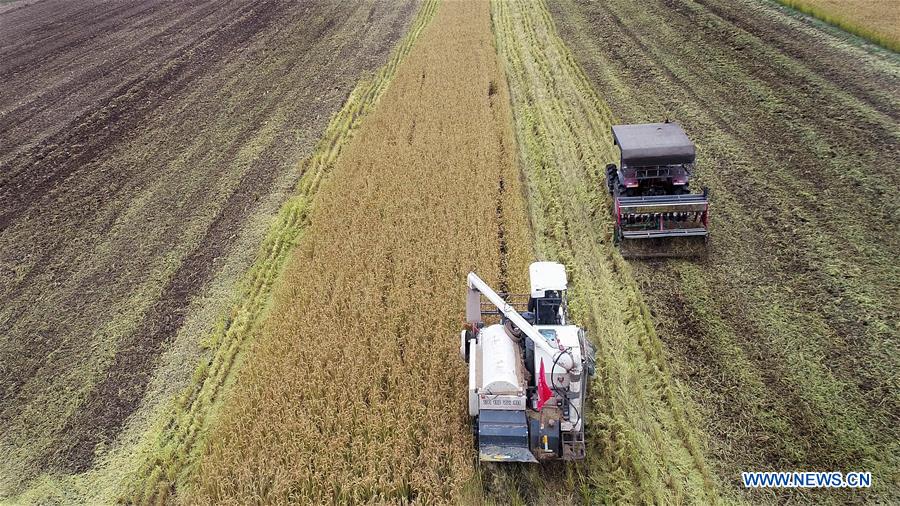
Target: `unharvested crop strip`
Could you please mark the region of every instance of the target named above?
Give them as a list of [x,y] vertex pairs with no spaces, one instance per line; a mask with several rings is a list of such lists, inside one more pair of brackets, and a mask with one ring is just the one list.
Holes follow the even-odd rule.
[[[807,0],[772,0],[790,9],[795,10],[805,15],[811,16],[823,22],[862,38],[895,52],[900,52],[900,40],[897,27],[892,27],[887,23],[878,27],[869,26],[856,10],[879,9],[875,5],[869,6],[862,5],[830,6],[825,2],[819,2]],[[882,17],[891,17],[888,11],[897,8],[886,1],[879,7],[884,10]]]
[[539,254],[566,262],[572,275],[573,313],[585,323],[598,347],[598,377],[593,386],[592,424],[589,428],[589,467],[580,468],[574,482],[585,500],[604,497],[633,502],[667,503],[689,496],[710,500],[717,497],[716,486],[705,462],[702,437],[691,418],[691,408],[684,401],[680,386],[672,378],[662,345],[629,268],[612,245],[604,177],[604,164],[616,158],[608,135],[613,117],[558,36],[543,1],[537,6],[524,2],[495,1],[493,12],[498,49],[506,62],[518,137]]
[[377,103],[396,71],[398,65],[408,54],[417,37],[433,17],[438,0],[425,0],[409,30],[385,65],[370,79],[362,81],[355,88],[340,111],[334,115],[312,155],[302,162],[305,167],[295,195],[284,204],[262,244],[256,260],[246,276],[240,296],[224,317],[224,323],[208,339],[208,345],[213,351],[211,361],[202,363],[195,371],[193,385],[182,393],[147,445],[147,456],[136,477],[125,485],[128,502],[149,503],[163,501],[192,470],[197,456],[202,446],[205,431],[216,411],[225,387],[232,376],[246,343],[254,334],[258,323],[264,314],[275,282],[289,253],[303,234],[318,189],[338,158],[342,149],[358,129],[363,118]]
[[488,2],[445,2],[398,72],[381,102],[343,154],[320,191],[307,229],[285,270],[271,308],[205,450],[188,500],[203,503],[289,502],[300,503],[443,503],[461,500],[473,473],[471,431],[464,407],[464,366],[458,358],[458,335],[463,313],[466,273],[474,268],[492,283],[500,281],[505,243],[509,289],[522,290],[531,250],[513,146],[508,94],[492,43]]

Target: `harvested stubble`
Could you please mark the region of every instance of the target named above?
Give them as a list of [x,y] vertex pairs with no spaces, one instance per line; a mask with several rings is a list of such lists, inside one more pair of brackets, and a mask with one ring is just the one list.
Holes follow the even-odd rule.
[[[704,261],[631,262],[632,269],[671,356],[672,368],[702,415],[701,427],[708,436],[707,459],[726,495],[752,502],[894,504],[900,495],[896,478],[900,466],[897,381],[900,359],[898,347],[899,249],[896,167],[900,166],[900,131],[897,126],[900,97],[896,92],[900,68],[898,56],[850,44],[839,33],[800,23],[770,3],[747,0],[609,0],[598,4],[569,0],[550,3],[554,23],[591,82],[623,122],[657,121],[666,114],[682,123],[698,148],[697,185],[709,186],[714,210],[709,257]],[[867,469],[877,477],[868,490],[748,490],[741,487],[740,472],[753,469]]]
[[522,290],[531,250],[513,146],[508,93],[492,47],[488,3],[445,2],[401,66],[380,103],[343,154],[315,200],[310,223],[276,291],[274,305],[260,337],[255,343],[202,461],[191,502],[239,503],[258,502],[405,501],[442,502],[455,500],[472,473],[471,437],[465,409],[465,368],[456,356],[466,273],[473,268],[498,287]]
[[614,120],[607,104],[600,98],[558,35],[544,2],[494,0],[493,17],[498,50],[506,66],[513,103],[516,130],[538,255],[564,260],[569,270],[572,317],[587,328],[597,349],[598,372],[592,384],[592,401],[587,432],[588,456],[584,464],[567,468],[564,475],[557,468],[506,469],[490,493],[501,501],[534,501],[543,504],[610,501],[620,503],[676,504],[690,500],[705,504],[719,500],[718,485],[705,458],[704,438],[682,387],[672,376],[667,354],[629,267],[612,244],[609,204],[605,189],[604,165],[615,159],[615,149],[608,133]]

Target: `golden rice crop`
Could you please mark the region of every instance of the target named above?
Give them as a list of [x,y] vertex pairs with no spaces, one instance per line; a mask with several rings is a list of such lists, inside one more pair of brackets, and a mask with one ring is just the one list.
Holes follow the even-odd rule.
[[828,23],[894,51],[900,51],[900,3],[895,0],[777,0],[783,4],[820,19]]
[[465,274],[475,268],[488,282],[522,291],[531,250],[511,130],[508,92],[492,44],[489,5],[485,2],[443,2],[392,81],[379,104],[344,151],[314,201],[309,224],[276,289],[273,306],[202,457],[189,502],[241,503],[260,502],[404,501],[451,502],[472,474],[473,451],[465,401],[466,369],[458,357],[458,332],[462,321]]

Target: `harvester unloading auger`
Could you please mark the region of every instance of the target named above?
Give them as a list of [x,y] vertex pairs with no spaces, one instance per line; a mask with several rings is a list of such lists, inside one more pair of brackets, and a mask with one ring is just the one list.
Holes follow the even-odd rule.
[[[468,274],[467,328],[461,332],[460,355],[469,364],[468,404],[480,460],[499,462],[536,462],[548,460],[577,460],[585,458],[585,402],[589,379],[594,371],[594,351],[581,328],[568,322],[566,291],[567,283],[565,267],[555,262],[535,262],[529,268],[531,292],[527,297],[527,311],[519,313],[514,304],[524,304],[525,296],[499,295],[474,273]],[[498,321],[486,326],[484,317]]]
[[625,257],[690,256],[704,254],[708,236],[708,190],[704,188],[702,193],[691,194],[689,186],[695,161],[695,146],[677,123],[659,123],[612,126],[612,132],[615,143],[620,148],[621,156],[619,167],[614,164],[607,165],[607,186],[612,197],[615,226],[615,240]]

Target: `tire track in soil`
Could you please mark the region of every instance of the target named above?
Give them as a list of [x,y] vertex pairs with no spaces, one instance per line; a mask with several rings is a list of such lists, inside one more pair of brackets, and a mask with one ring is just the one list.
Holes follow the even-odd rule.
[[[509,275],[510,254],[506,238],[507,214],[505,210],[507,199],[512,198],[523,198],[519,195],[508,196],[504,172],[499,170],[496,205],[497,235],[499,270],[498,268],[498,293],[508,293],[511,289]],[[495,107],[495,100],[497,100],[497,83],[491,80],[487,92],[489,103],[494,120],[494,124],[502,125],[507,121],[503,114],[508,112]],[[508,156],[506,142],[507,137],[503,132],[498,130],[495,133],[500,152],[499,158],[504,160]],[[521,258],[521,253],[517,256]],[[517,278],[521,278],[520,274]]]

